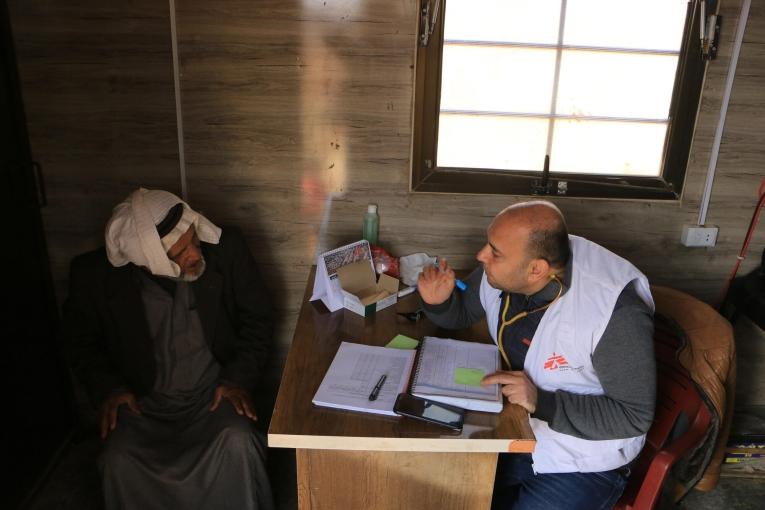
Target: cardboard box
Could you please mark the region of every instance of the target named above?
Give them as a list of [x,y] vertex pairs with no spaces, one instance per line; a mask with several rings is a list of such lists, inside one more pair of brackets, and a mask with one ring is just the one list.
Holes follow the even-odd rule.
[[338,273],[343,295],[343,306],[348,309],[362,316],[367,317],[396,303],[399,284],[398,280],[385,274],[380,275],[380,279],[376,281],[376,274],[370,260],[360,260],[351,264],[346,265],[338,269]]
[[344,298],[338,276],[337,271],[340,267],[362,260],[373,261],[369,241],[361,240],[323,253],[317,256],[317,267],[315,275],[314,286],[311,301],[320,299],[332,313],[343,308]]

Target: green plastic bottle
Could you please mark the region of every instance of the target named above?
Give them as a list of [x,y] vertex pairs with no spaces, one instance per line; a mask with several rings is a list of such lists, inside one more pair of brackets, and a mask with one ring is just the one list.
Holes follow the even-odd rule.
[[367,211],[363,218],[362,237],[373,245],[377,245],[378,241],[379,221],[379,217],[377,211],[377,204],[368,204]]

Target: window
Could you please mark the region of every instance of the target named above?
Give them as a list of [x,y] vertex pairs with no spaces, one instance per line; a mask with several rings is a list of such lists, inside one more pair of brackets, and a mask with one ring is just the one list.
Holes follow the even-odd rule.
[[434,30],[421,26],[421,39],[427,38],[427,45],[419,47],[416,74],[412,183],[413,191],[524,194],[669,199],[680,197],[705,67],[701,54],[698,0],[469,0],[422,0]]

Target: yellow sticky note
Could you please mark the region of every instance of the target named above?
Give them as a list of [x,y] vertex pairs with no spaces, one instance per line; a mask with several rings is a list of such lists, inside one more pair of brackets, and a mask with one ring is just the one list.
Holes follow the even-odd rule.
[[420,342],[404,335],[399,334],[390,341],[385,347],[391,348],[402,349],[416,349]]
[[480,382],[485,374],[483,370],[471,368],[464,368],[460,367],[455,369],[454,376],[454,380],[455,384],[458,384],[472,386],[480,386]]

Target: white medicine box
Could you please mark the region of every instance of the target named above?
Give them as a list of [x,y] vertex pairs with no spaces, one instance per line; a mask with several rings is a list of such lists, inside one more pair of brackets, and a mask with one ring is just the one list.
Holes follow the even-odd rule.
[[362,316],[367,317],[396,303],[399,284],[399,280],[388,275],[381,274],[378,281],[371,260],[360,260],[351,264],[346,265],[338,269],[338,273],[343,295],[343,306],[348,309]]

